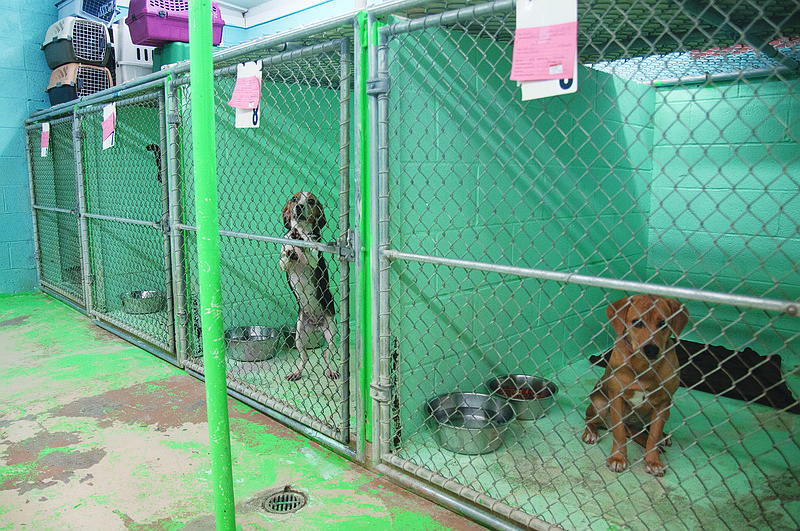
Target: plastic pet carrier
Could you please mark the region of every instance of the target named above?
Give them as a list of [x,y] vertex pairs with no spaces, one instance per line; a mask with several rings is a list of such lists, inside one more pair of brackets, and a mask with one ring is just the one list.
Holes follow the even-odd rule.
[[59,18],[64,18],[68,16],[75,16],[99,22],[107,26],[113,22],[116,15],[120,13],[116,5],[116,0],[60,0],[55,4],[58,9],[58,14]]
[[112,77],[110,70],[104,67],[74,63],[69,63],[54,70],[51,75],[47,90],[51,105],[55,105],[69,101],[113,87]]
[[55,69],[67,63],[80,63],[107,67],[113,54],[113,50],[107,27],[98,22],[74,17],[67,17],[51,25],[46,34],[42,47],[49,69]]
[[111,29],[115,54],[115,61],[116,85],[120,85],[126,82],[153,73],[154,47],[137,45],[132,42],[128,26],[123,21],[112,24]]
[[[129,13],[125,21],[129,28],[133,44],[159,47],[169,42],[189,42],[188,7],[188,0],[130,0]],[[212,45],[219,45],[222,39],[222,32],[224,24],[219,7],[216,2],[212,2]]]

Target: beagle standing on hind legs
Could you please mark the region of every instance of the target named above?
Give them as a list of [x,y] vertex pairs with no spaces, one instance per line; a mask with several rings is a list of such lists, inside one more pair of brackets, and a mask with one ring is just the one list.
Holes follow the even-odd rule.
[[[317,249],[284,244],[280,256],[280,269],[286,273],[290,287],[298,302],[298,314],[295,343],[300,355],[300,361],[295,371],[287,375],[287,380],[294,381],[300,379],[308,359],[308,346],[312,338],[312,333],[318,330],[322,332],[326,341],[324,356],[326,364],[326,376],[331,379],[338,379],[339,373],[331,368],[330,359],[335,330],[333,297],[329,288],[329,281],[327,265],[323,256]],[[285,237],[289,239],[319,242],[321,237],[321,230],[326,224],[323,206],[313,193],[304,191],[295,193],[282,210],[283,223],[288,232]]]
[[670,441],[664,438],[664,426],[669,417],[672,398],[679,385],[679,365],[673,335],[677,338],[688,323],[689,314],[678,301],[647,295],[636,295],[613,302],[605,311],[618,337],[610,356],[604,374],[590,395],[591,402],[586,411],[586,426],[582,440],[590,445],[599,441],[598,428],[610,429],[613,434],[612,454],[607,461],[608,469],[621,473],[627,466],[627,442],[628,436],[645,448],[646,473],[662,477],[666,471],[659,455]]

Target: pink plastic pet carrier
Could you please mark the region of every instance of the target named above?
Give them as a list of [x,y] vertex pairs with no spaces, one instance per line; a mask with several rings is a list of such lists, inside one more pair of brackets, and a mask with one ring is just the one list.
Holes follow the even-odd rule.
[[[129,28],[132,42],[139,45],[160,47],[169,42],[189,42],[189,35],[188,14],[189,4],[188,0],[130,0],[129,14],[125,21]],[[212,2],[212,15],[213,45],[219,45],[222,39],[222,32],[224,24],[219,7],[216,2]]]

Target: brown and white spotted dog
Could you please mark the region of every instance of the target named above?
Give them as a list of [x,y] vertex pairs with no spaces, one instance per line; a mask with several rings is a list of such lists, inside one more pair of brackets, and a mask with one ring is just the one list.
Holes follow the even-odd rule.
[[[335,308],[332,294],[329,288],[329,276],[326,262],[321,252],[316,249],[284,244],[280,256],[280,269],[285,272],[291,289],[298,302],[298,314],[295,343],[300,355],[300,361],[295,371],[287,375],[287,380],[294,381],[300,379],[308,359],[308,347],[314,331],[322,331],[327,344],[324,349],[324,357],[326,364],[326,376],[331,379],[339,379],[339,373],[331,367],[331,353],[335,332]],[[286,238],[311,242],[320,242],[321,230],[326,224],[323,205],[312,192],[303,191],[293,195],[282,210],[283,223],[287,231]]]

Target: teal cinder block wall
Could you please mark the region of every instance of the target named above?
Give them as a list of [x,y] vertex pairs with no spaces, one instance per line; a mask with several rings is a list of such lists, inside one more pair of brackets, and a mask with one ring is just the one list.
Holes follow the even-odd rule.
[[[758,80],[704,87],[657,90],[653,155],[656,163],[650,209],[650,238],[652,245],[648,263],[648,276],[661,282],[746,295],[791,300],[800,300],[800,273],[797,268],[800,246],[800,153],[797,148],[797,139],[800,134],[800,83],[797,79],[784,82]],[[795,357],[788,364],[797,363],[800,350],[785,347],[787,339],[796,335],[796,323],[785,317],[774,318],[761,312],[745,311],[731,307],[715,309],[713,320],[707,319],[692,338],[734,348],[747,344],[763,354],[776,353]],[[688,308],[697,316],[706,312],[703,305],[691,303]]]
[[[594,274],[640,281],[647,275],[649,185],[653,168],[651,155],[655,94],[653,89],[581,67],[577,95],[521,103],[515,85],[509,82],[511,47],[464,35],[430,30],[391,40],[390,147],[390,247],[399,251],[523,267]],[[435,266],[395,262],[391,270],[390,323],[399,364],[400,422],[409,433],[423,421],[422,404],[430,397],[455,390],[479,391],[490,376],[511,373],[552,374],[571,362],[610,346],[611,338],[596,335],[604,327],[606,294],[601,290]]]
[[50,106],[45,91],[50,74],[44,55],[40,50],[41,42],[49,26],[57,20],[57,11],[52,0],[4,0],[0,6],[0,45],[3,51],[3,60],[0,66],[0,105],[4,110],[4,119],[0,127],[0,163],[3,169],[3,177],[0,181],[0,249],[0,294],[29,292],[37,289],[37,277],[35,264],[28,168],[26,159],[24,121],[32,111]]

